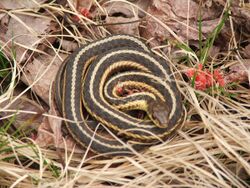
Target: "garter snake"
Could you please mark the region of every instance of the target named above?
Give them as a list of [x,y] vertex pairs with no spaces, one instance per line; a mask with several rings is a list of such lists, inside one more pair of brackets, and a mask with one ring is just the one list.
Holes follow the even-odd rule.
[[[111,35],[111,36],[92,42],[79,48],[68,57],[58,71],[55,82],[55,100],[61,114],[65,119],[66,126],[70,133],[77,142],[86,148],[91,143],[90,149],[96,153],[111,153],[115,155],[121,155],[132,152],[127,146],[129,145],[136,150],[140,150],[148,146],[156,143],[167,138],[183,121],[183,107],[180,93],[177,87],[167,62],[162,58],[154,54],[142,41],[135,37],[127,35]],[[120,86],[129,89],[134,88],[141,92],[133,92],[128,95],[118,95],[117,90]],[[142,110],[146,112],[148,119],[144,120],[130,114],[130,110]],[[116,137],[101,133],[106,129],[110,130]],[[92,120],[88,121],[83,113],[87,111]],[[98,131],[95,130],[99,122],[104,128]]]

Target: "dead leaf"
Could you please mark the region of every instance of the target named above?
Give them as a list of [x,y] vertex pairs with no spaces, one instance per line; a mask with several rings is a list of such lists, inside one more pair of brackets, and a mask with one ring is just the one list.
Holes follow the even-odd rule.
[[[40,97],[44,100],[43,101],[49,104],[49,97],[50,89],[52,82],[53,82],[58,70],[61,65],[63,60],[65,59],[67,55],[63,54],[59,54],[62,59],[59,59],[59,57],[55,57],[49,54],[47,55],[41,55],[35,58],[34,58],[33,62],[28,63],[25,67],[22,74],[21,79],[26,85],[32,85],[31,90],[35,93]],[[32,83],[36,82],[34,85]]]
[[235,64],[228,69],[230,69],[229,74],[225,76],[225,82],[228,83],[237,82],[241,83],[246,82],[248,81],[250,86],[250,59],[246,59],[241,61],[244,63],[237,62],[239,63]]
[[249,44],[244,48],[243,52],[246,58],[250,58],[250,44]]
[[236,0],[232,1],[232,9],[231,7],[232,13],[232,17],[236,25],[235,27],[239,26],[243,27],[241,29],[241,33],[243,33],[242,31],[245,31],[245,33],[248,33],[248,37],[249,37],[250,27],[250,21],[249,23],[250,17],[250,10],[248,6],[247,8],[247,2],[244,7],[244,3],[241,7],[241,4],[239,0]]
[[[54,133],[55,137],[54,142],[55,140],[55,146],[58,147],[60,142],[62,141],[62,133],[61,129],[62,121],[61,119],[57,119],[53,117],[48,117],[48,122],[53,133]],[[56,115],[59,114],[56,110],[55,104],[54,101],[51,105],[49,113],[50,114],[54,116],[58,116]]]
[[218,46],[213,45],[209,50],[208,53],[209,58],[215,58],[218,54],[220,52],[221,48]]
[[146,13],[150,4],[151,0],[137,0],[134,4],[140,8],[139,10],[138,17],[141,18],[145,17],[146,15],[145,11]]
[[44,117],[43,120],[38,129],[37,135],[35,139],[35,142],[41,147],[48,147],[52,145],[54,145],[54,140],[52,132],[49,125],[48,118],[46,117]]
[[239,163],[230,163],[232,164],[227,164],[227,168],[234,174],[239,178],[244,181],[247,181],[249,179],[249,175],[246,169]]
[[126,18],[138,17],[138,8],[135,7],[125,2],[110,2],[112,3],[107,3],[103,5],[103,9],[107,12],[107,15],[112,17],[113,16],[120,15]]
[[[150,3],[150,0],[137,0],[133,1],[129,2],[131,3],[126,2],[116,1],[108,1],[103,4],[102,3],[102,8],[105,12],[105,13],[101,11],[98,9],[92,13],[94,17],[103,16],[109,16],[114,17],[118,15],[122,17],[128,18],[137,17],[142,18],[146,15],[145,13],[147,10]],[[132,2],[132,6],[131,4]]]
[[[197,20],[198,16],[199,4],[193,1],[172,0],[168,1],[162,0],[154,0],[150,6],[147,12],[168,26],[170,30],[169,30],[165,28],[160,24],[153,18],[147,15],[146,23],[145,27],[141,30],[142,36],[148,39],[154,39],[152,42],[153,45],[160,45],[164,41],[169,38],[173,38],[170,29],[174,33],[183,41],[192,40],[198,40],[199,38],[198,22]],[[215,28],[218,22],[219,16],[218,11],[201,7],[202,11],[201,19],[203,20],[202,25],[202,34],[204,40],[208,34]],[[189,25],[187,28],[187,18],[189,21]]]
[[114,2],[110,2],[104,3],[102,7],[105,11],[105,13],[100,11],[100,12],[97,11],[93,13],[94,18],[95,17],[105,17],[104,24],[111,33],[113,33],[120,34],[118,33],[129,34],[139,36],[139,26],[140,22],[139,17],[142,17],[146,15],[143,12],[138,9],[138,7],[145,10],[146,9],[149,2],[150,1],[143,1],[143,2],[140,0],[132,3],[134,3],[134,5],[132,5],[126,2],[119,2],[121,1]]
[[[44,111],[44,109],[38,104],[34,101],[27,98],[28,97],[21,96],[23,97],[20,97],[12,103],[11,102],[12,100],[16,98],[17,97],[14,97],[10,100],[4,102],[0,104],[0,116],[4,118],[4,119],[8,117],[9,115],[9,121],[12,116],[14,116],[14,120],[12,123],[16,129],[19,129],[25,132],[30,133],[31,130],[37,130],[38,127],[42,121],[43,116],[41,115]],[[11,105],[6,109],[5,110],[6,105],[11,103]],[[24,113],[25,110],[27,113]],[[28,112],[30,112],[32,113],[28,113]]]
[[76,2],[79,4],[77,5],[76,6],[77,9],[82,8],[86,8],[87,10],[91,10],[90,9],[93,4],[93,0],[77,0]]
[[0,20],[7,14],[4,13],[0,13]]
[[53,19],[46,17],[48,18],[42,17],[43,18],[23,15],[18,15],[16,14],[11,17],[9,22],[8,29],[4,37],[4,41],[6,42],[8,41],[10,46],[14,43],[17,47],[11,47],[15,49],[16,53],[16,59],[19,63],[20,60],[24,61],[25,59],[25,53],[27,56],[27,49],[35,49],[38,45],[39,44],[43,42],[40,38],[39,36],[46,33],[46,31],[49,27],[52,20]]
[[[3,27],[7,27],[7,26],[9,22],[10,17],[6,14],[0,14],[3,16],[0,18],[1,20],[1,26]],[[6,29],[6,31],[7,31],[7,30]]]
[[[108,25],[106,26],[108,30],[112,32],[114,34],[128,34],[132,35],[139,36],[139,26],[140,22],[128,23],[130,22],[137,21],[138,19],[134,17],[134,18],[115,17],[114,17],[107,17],[106,19],[106,23],[112,25]],[[127,23],[128,24],[123,24],[123,23]]]
[[[9,16],[6,14],[0,14],[0,32],[4,33],[5,34],[1,36],[4,36],[5,35],[8,29],[7,27],[9,22]],[[0,40],[4,40],[4,38],[0,38]]]
[[62,44],[62,49],[63,49],[68,52],[71,52],[75,50],[79,47],[77,43],[72,41],[67,40],[63,39],[65,40],[60,40],[61,46]]
[[20,0],[22,1],[18,0],[1,0],[0,5],[0,9],[6,9],[11,10],[15,9],[28,8],[40,8],[40,5],[46,1],[47,0]]
[[85,151],[80,147],[76,144],[76,143],[71,137],[63,138],[62,129],[62,120],[58,118],[55,117],[57,117],[59,113],[55,110],[55,104],[53,103],[49,112],[50,116],[46,117],[44,117],[42,122],[38,129],[37,136],[35,140],[35,141],[40,147],[47,148],[51,146],[56,148],[59,149],[63,149],[67,148],[67,151],[73,151],[76,153],[82,153]]

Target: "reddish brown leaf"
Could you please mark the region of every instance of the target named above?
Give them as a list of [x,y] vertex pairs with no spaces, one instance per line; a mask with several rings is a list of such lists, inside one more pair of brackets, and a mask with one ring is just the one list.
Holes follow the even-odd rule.
[[249,86],[250,84],[250,59],[241,60],[243,61],[241,62],[243,63],[239,62],[230,67],[229,75],[225,76],[226,83],[238,82],[242,83],[243,82],[249,82]]
[[78,44],[72,41],[67,40],[63,40],[61,41],[62,49],[63,49],[68,52],[72,52],[73,51],[77,48],[78,48]]
[[98,11],[93,12],[93,17],[101,17],[99,16],[105,17],[105,21],[104,21],[107,28],[111,33],[119,33],[135,35],[139,36],[139,30],[140,18],[145,16],[145,13],[139,9],[146,10],[149,3],[149,1],[144,1],[138,0],[140,1],[133,2],[134,4],[133,6],[131,3],[125,2],[121,2],[117,1],[113,2],[107,2],[102,5],[102,7],[105,11],[105,13],[101,11],[96,10]]
[[[39,44],[43,42],[39,37],[39,35],[46,33],[46,31],[49,27],[52,19],[43,17],[44,18],[22,15],[13,15],[10,19],[8,26],[8,30],[4,36],[4,41],[8,43],[11,48],[15,48],[16,54],[16,59],[19,63],[19,61],[24,61],[25,59],[25,55],[27,55],[27,49],[35,49],[38,45]],[[11,45],[15,44],[16,46],[14,47]]]
[[75,2],[79,3],[77,5],[77,9],[81,8],[85,8],[89,10],[93,4],[93,0],[78,0]]
[[28,98],[23,96],[18,98],[14,97],[10,100],[4,102],[0,104],[0,116],[4,119],[8,118],[9,119],[13,116],[15,117],[13,122],[12,123],[15,127],[16,129],[20,129],[24,131],[37,130],[38,127],[41,122],[43,117],[42,114],[44,111],[44,109],[34,101],[29,99]]
[[[131,22],[138,20],[137,18],[133,18],[115,17],[107,17],[106,19],[106,23],[112,25],[107,25],[107,29],[113,33],[114,34],[128,34],[138,36],[139,34],[139,23],[141,22],[128,23]],[[123,23],[127,23],[128,24],[123,24]]]
[[11,10],[15,9],[28,8],[38,8],[39,6],[39,4],[41,4],[47,0],[38,0],[34,1],[28,0],[1,0],[0,5],[0,9],[13,9]]
[[38,145],[45,148],[52,146],[58,149],[63,149],[67,148],[67,151],[73,151],[77,153],[83,153],[84,151],[83,149],[76,145],[76,142],[70,137],[64,138],[63,139],[61,125],[62,127],[62,120],[58,118],[56,118],[58,113],[55,109],[54,104],[52,104],[49,113],[50,116],[46,117],[43,118],[43,122],[41,124],[38,129],[37,137],[35,140]]
[[[159,45],[165,40],[171,38],[174,32],[179,38],[179,39],[184,41],[191,40],[199,40],[198,19],[199,4],[192,1],[186,1],[178,0],[176,1],[172,0],[168,1],[160,0],[156,0],[149,6],[148,13],[162,22],[164,24],[166,24],[169,29],[167,29],[160,24],[160,23],[150,16],[147,16],[147,21],[145,27],[141,31],[143,36],[148,39],[155,39],[151,41],[153,45]],[[219,17],[218,11],[201,7],[202,11],[202,35],[204,40],[207,34],[211,32],[216,26],[218,22]],[[186,21],[189,20],[189,23]],[[170,29],[172,32],[171,34]]]
[[244,48],[243,52],[246,58],[250,58],[250,44],[249,44]]
[[[49,104],[49,94],[51,85],[59,68],[62,63],[62,60],[57,57],[55,58],[51,55],[42,55],[35,58],[33,62],[31,62],[25,66],[21,79],[24,83],[28,85],[32,85],[32,91],[33,91],[38,95],[48,104]],[[61,59],[66,59],[66,55],[62,54],[60,54]]]

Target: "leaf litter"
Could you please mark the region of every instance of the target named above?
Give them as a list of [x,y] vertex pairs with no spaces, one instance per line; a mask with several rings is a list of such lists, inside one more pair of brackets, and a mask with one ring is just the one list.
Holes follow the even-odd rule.
[[[10,59],[10,69],[17,69],[17,74],[11,74],[15,82],[6,92],[0,96],[1,138],[0,184],[8,186],[31,187],[35,185],[42,187],[79,187],[83,186],[98,187],[203,187],[249,187],[250,167],[249,163],[250,143],[249,127],[250,123],[249,60],[249,40],[250,26],[248,21],[250,16],[248,1],[237,1],[214,0],[198,1],[194,0],[186,1],[159,0],[149,1],[136,0],[132,1],[119,0],[115,1],[93,1],[89,0],[49,1],[40,0],[24,1],[8,1],[3,0],[0,4],[0,18],[1,22],[0,37],[1,52]],[[63,126],[53,101],[53,81],[58,69],[66,57],[79,46],[95,39],[107,36],[110,33],[123,33],[143,37],[153,49],[167,59],[178,81],[187,111],[187,117],[184,127],[177,131],[177,135],[143,153],[138,153],[130,157],[118,157],[110,159],[88,154],[88,150],[80,147],[68,136],[62,132]],[[17,130],[24,125],[32,126],[33,131],[27,135],[19,134],[16,138],[11,130],[4,132],[12,124]],[[213,42],[211,34],[221,22],[223,14],[228,11],[229,17]],[[59,154],[57,149],[63,149]],[[20,93],[15,91],[21,88]]]

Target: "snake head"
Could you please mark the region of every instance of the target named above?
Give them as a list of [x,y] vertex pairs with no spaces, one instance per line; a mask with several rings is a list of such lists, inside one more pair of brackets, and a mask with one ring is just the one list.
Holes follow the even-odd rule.
[[169,107],[166,102],[160,100],[156,100],[154,101],[150,101],[148,105],[148,114],[150,118],[155,124],[157,127],[162,128],[166,128],[168,125],[169,121],[169,117],[170,111]]

